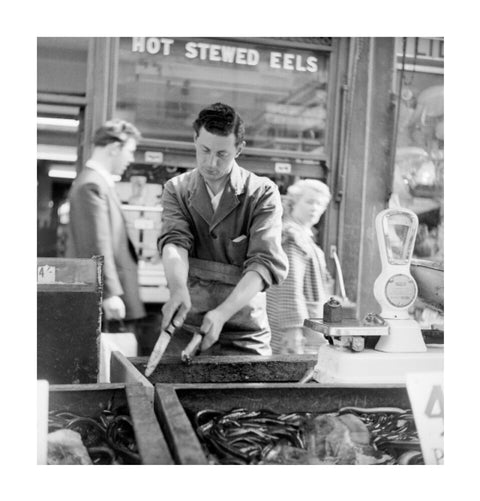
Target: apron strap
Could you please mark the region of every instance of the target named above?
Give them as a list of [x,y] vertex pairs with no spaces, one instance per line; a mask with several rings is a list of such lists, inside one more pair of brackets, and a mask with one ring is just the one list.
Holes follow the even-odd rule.
[[189,275],[197,278],[201,280],[215,281],[234,286],[238,283],[242,275],[242,270],[239,266],[212,261],[189,257]]

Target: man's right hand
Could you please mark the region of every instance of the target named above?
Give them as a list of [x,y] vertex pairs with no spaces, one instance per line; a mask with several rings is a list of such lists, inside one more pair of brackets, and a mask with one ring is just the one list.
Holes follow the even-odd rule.
[[112,297],[105,298],[102,305],[105,315],[106,320],[120,320],[125,318],[126,313],[125,304],[119,296],[110,296]]
[[166,329],[171,324],[176,328],[181,327],[183,324],[187,315],[191,308],[191,301],[188,289],[186,288],[180,288],[172,292],[171,293],[170,298],[165,304],[162,309],[162,313],[163,317],[161,325],[162,330]]

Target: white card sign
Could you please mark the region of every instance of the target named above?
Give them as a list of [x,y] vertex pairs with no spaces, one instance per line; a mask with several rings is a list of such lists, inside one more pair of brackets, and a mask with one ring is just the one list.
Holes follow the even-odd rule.
[[134,225],[135,229],[144,230],[149,230],[154,229],[154,221],[150,219],[144,218],[136,218],[138,219],[134,220]]
[[406,379],[407,389],[412,408],[416,426],[420,440],[422,452],[425,464],[440,465],[444,465],[444,402],[443,379],[443,372],[429,372],[427,373],[415,373],[407,374]]
[[291,164],[290,163],[276,162],[274,168],[275,172],[281,174],[291,174],[292,168]]
[[45,265],[43,266],[39,266],[37,269],[37,283],[40,284],[50,284],[55,283],[55,267],[53,266]]
[[145,151],[145,162],[150,163],[160,164],[163,163],[164,156],[163,152],[153,151]]

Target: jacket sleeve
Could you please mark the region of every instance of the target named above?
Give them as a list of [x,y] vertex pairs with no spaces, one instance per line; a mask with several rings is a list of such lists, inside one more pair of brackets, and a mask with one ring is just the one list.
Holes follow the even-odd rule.
[[113,246],[107,196],[96,183],[85,183],[79,187],[75,203],[75,217],[73,230],[80,256],[85,257],[90,257],[94,255],[104,255],[103,275],[104,279],[104,298],[124,294],[117,272],[114,257]]
[[165,184],[162,200],[163,209],[161,233],[157,243],[161,255],[163,247],[168,243],[171,243],[186,249],[189,253],[193,245],[194,238],[189,223],[188,217],[182,209],[181,195],[178,180],[174,178]]
[[302,249],[291,238],[284,243],[284,247],[289,260],[289,269],[288,274],[283,283],[272,288],[269,297],[269,301],[275,301],[276,323],[284,329],[295,327],[303,327],[304,320],[310,316],[308,310],[304,292],[304,282],[308,257]]
[[256,202],[249,231],[250,235],[246,259],[244,265],[244,274],[248,271],[255,271],[261,275],[266,289],[272,285],[281,283],[286,277],[288,272],[288,260],[281,244],[282,222],[282,205],[277,186],[272,182],[267,183],[263,192]]

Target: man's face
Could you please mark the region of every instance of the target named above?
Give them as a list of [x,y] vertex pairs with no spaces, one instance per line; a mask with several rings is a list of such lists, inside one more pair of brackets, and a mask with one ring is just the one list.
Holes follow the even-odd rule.
[[134,153],[136,149],[136,139],[130,138],[124,143],[114,143],[114,147],[113,152],[114,153],[112,174],[120,175],[121,176],[125,171],[129,164],[134,161]]
[[229,174],[233,166],[234,159],[240,154],[244,143],[237,146],[235,144],[235,136],[232,132],[229,136],[221,136],[210,133],[202,127],[199,132],[198,136],[194,137],[194,142],[196,150],[197,167],[204,179],[208,182],[216,182],[221,180]]

